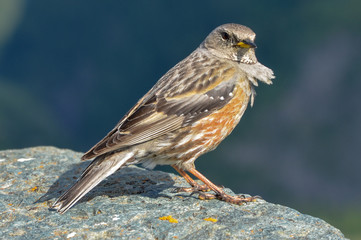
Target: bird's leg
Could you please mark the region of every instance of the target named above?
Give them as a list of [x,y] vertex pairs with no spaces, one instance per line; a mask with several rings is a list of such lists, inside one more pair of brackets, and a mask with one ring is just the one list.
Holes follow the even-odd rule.
[[214,199],[216,198],[223,201],[231,203],[240,205],[247,202],[252,202],[261,197],[257,196],[252,197],[238,196],[232,196],[228,194],[225,193],[222,188],[217,186],[210,181],[204,176],[194,168],[189,168],[188,171],[203,182],[204,182],[206,186],[208,186],[211,190],[215,192],[215,194],[203,193],[199,193],[199,198],[202,199]]
[[198,191],[206,192],[212,190],[206,185],[201,185],[199,184],[190,177],[186,172],[175,165],[172,165],[173,168],[192,186],[190,187],[183,187],[177,188],[176,192],[200,192]]

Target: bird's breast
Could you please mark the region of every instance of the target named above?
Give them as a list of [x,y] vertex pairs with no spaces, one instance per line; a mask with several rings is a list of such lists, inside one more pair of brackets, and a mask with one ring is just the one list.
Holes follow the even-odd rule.
[[229,135],[239,122],[248,105],[251,93],[251,87],[249,81],[237,81],[237,83],[231,94],[233,95],[232,99],[222,108],[198,120],[191,125],[165,136],[153,144],[155,144],[151,149],[157,149],[154,154],[149,156],[153,165],[158,164],[178,164],[181,168],[186,169],[190,166],[192,166],[195,159],[201,155],[214,149],[218,146],[223,139]]
[[251,88],[248,81],[240,81],[236,86],[232,94],[234,95],[231,101],[222,108],[215,112],[203,118],[192,124],[192,125],[180,139],[179,137],[174,144],[172,149],[176,154],[176,158],[182,161],[184,166],[194,163],[192,162],[201,155],[216,148],[224,138],[229,135],[239,122],[247,107],[250,98]]
[[251,92],[250,85],[248,81],[240,81],[236,86],[232,93],[234,96],[231,101],[222,108],[215,112],[202,119],[201,119],[192,126],[192,130],[195,134],[200,135],[198,138],[201,138],[204,143],[204,147],[209,150],[213,149],[226,137],[230,134],[239,122],[247,107],[250,98]]

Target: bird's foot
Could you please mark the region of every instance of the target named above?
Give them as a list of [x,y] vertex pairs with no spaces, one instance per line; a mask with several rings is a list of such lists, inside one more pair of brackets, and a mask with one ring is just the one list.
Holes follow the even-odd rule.
[[176,188],[176,192],[190,192],[194,193],[203,192],[207,192],[211,190],[208,186],[204,185],[205,184],[201,185],[197,184],[198,185],[195,185],[191,187],[182,187]]
[[245,197],[244,195],[236,196],[232,196],[223,192],[224,193],[216,194],[206,193],[202,192],[198,192],[199,196],[198,194],[199,199],[204,200],[218,199],[223,201],[228,202],[233,204],[242,205],[243,203],[254,202],[258,199],[263,199],[259,196],[257,196]]

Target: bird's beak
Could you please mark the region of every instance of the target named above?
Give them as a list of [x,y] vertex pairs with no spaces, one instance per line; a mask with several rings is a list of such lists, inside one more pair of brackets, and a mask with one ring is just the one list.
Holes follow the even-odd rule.
[[256,44],[253,42],[248,40],[244,40],[236,44],[238,46],[242,48],[257,48]]

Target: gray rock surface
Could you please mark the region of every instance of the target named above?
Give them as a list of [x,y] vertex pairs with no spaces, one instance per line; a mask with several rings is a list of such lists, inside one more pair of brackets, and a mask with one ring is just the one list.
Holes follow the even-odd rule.
[[56,198],[72,184],[89,162],[80,162],[81,154],[68,150],[51,147],[38,147],[18,150],[0,151],[0,239],[102,239],[106,238],[137,239],[345,239],[341,232],[324,221],[320,219],[299,213],[295,210],[275,204],[268,203],[263,200],[239,206],[215,200],[200,201],[195,194],[191,196],[187,193],[174,193],[174,188],[180,186],[187,186],[186,182],[176,175],[157,171],[151,171],[136,167],[123,168],[105,180],[65,214],[61,215],[54,211],[49,211],[49,208]]

